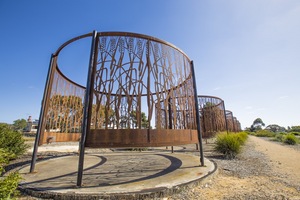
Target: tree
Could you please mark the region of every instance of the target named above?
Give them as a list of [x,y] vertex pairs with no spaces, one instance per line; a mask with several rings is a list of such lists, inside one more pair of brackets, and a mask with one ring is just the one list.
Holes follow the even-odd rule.
[[290,127],[289,132],[300,132],[300,126],[291,126],[291,129]]
[[13,124],[13,129],[17,131],[21,131],[26,128],[27,124],[27,121],[24,119],[18,119],[14,121]]
[[263,125],[264,127],[265,125],[261,118],[257,118],[257,120],[256,118],[250,128],[250,131],[253,132],[259,130],[261,130]]
[[[136,111],[132,111],[130,115],[131,125],[133,128],[137,128],[138,126],[137,112]],[[141,112],[141,128],[149,128],[148,123],[149,122],[147,117],[145,113],[143,112]]]
[[10,128],[10,126],[5,124],[0,124],[0,149],[4,149],[11,154],[15,158],[22,154],[27,150],[28,146],[29,145],[25,144],[25,141],[21,133]]
[[264,129],[269,130],[273,132],[286,132],[286,129],[285,128],[280,126],[276,124],[273,124],[269,125]]
[[149,122],[147,117],[145,113],[143,112],[141,112],[141,124],[142,128],[149,128],[148,124]]

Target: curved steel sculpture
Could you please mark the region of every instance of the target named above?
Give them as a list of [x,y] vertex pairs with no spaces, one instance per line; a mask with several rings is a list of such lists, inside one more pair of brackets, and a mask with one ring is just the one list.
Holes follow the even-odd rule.
[[241,125],[239,121],[236,117],[233,117],[234,121],[234,130],[235,132],[239,132],[243,129],[241,129]]
[[[95,32],[74,38],[65,43],[52,55],[44,95],[34,153],[31,168],[33,173],[38,146],[47,143],[51,139],[57,142],[64,141],[80,141],[80,153],[77,185],[81,186],[85,147],[98,148],[121,147],[146,147],[167,146],[200,143],[200,163],[204,165],[202,146],[202,139],[200,131],[200,120],[198,107],[197,94],[193,63],[184,52],[173,45],[157,38],[139,34],[120,32]],[[65,47],[83,38],[91,38],[92,42],[90,54],[87,83],[85,87],[78,84],[68,78],[60,70],[57,58]]]
[[238,132],[242,130],[241,128],[241,124],[240,123],[237,119],[238,118],[234,117],[232,112],[228,110],[226,110],[226,119],[228,127],[228,131],[233,132]]
[[221,98],[212,96],[198,95],[198,99],[200,112],[201,126],[202,137],[205,138],[209,138],[214,137],[216,133],[228,130],[226,118],[225,107],[224,101]]

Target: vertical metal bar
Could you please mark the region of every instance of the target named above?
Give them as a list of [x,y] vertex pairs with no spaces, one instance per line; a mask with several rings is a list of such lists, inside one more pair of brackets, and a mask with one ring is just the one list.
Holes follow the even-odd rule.
[[169,96],[168,103],[168,114],[169,124],[168,128],[171,129],[172,129],[173,124],[172,123],[172,108],[171,103],[171,99]]
[[41,108],[39,118],[38,128],[35,140],[34,148],[32,157],[30,169],[30,173],[33,173],[35,168],[36,161],[38,148],[41,134],[42,130],[43,132],[43,128],[45,113],[45,109],[47,106],[46,104],[49,102],[48,97],[49,99],[50,92],[51,92],[49,87],[50,87],[51,80],[53,79],[54,63],[54,56],[52,53],[51,57],[46,81],[44,91]]
[[152,114],[150,98],[151,94],[150,95],[151,91],[150,92],[151,85],[150,87],[151,81],[151,67],[150,50],[150,40],[147,40],[146,52],[147,64],[146,62],[147,71],[148,75],[147,73],[147,98],[148,114],[148,127],[152,126],[151,125],[150,116],[150,112],[152,116]]
[[197,88],[195,74],[193,61],[191,61],[191,69],[193,81],[194,91],[195,108],[196,110],[196,120],[197,126],[198,138],[200,149],[199,147],[200,155],[200,160],[201,166],[204,166],[204,162],[203,147],[201,131],[200,117],[198,101],[197,92]]
[[[207,135],[204,133],[207,133],[206,122],[205,112],[204,109],[202,108],[203,111],[201,111],[202,113],[202,122],[203,120],[202,129],[203,127],[202,132],[205,134],[203,135]],[[201,122],[200,114],[199,115],[200,120]],[[198,111],[200,112],[200,110]]]
[[88,73],[87,78],[86,93],[85,91],[84,108],[83,118],[82,129],[82,133],[80,142],[79,146],[80,150],[78,167],[77,182],[77,186],[80,187],[82,186],[82,178],[83,172],[84,158],[85,148],[86,136],[88,132],[90,129],[90,121],[92,102],[93,96],[93,92],[94,72],[95,61],[97,52],[97,33],[98,32],[94,31],[93,32],[90,56]]
[[[169,126],[169,129],[172,129],[173,124],[172,123],[172,108],[171,103],[171,99],[169,96],[168,101],[168,112],[169,124],[168,128]],[[174,150],[172,145],[171,148],[171,152],[174,153]]]

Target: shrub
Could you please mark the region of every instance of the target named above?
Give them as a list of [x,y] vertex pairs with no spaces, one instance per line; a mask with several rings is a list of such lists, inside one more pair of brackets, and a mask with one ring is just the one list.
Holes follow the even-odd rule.
[[290,134],[296,135],[300,135],[300,132],[290,132]]
[[16,172],[12,173],[10,173],[7,177],[3,178],[0,179],[0,199],[10,199],[18,195],[19,194],[18,190],[16,190],[18,186],[18,182],[21,180],[21,176]]
[[5,124],[0,124],[0,199],[10,199],[15,197],[18,193],[17,189],[18,183],[21,179],[20,175],[17,172],[11,173],[4,177],[2,175],[4,172],[4,167],[7,163],[8,165],[9,160],[14,159],[24,153],[28,147],[28,145],[26,145],[21,133],[12,129],[9,125]]
[[21,155],[25,152],[28,147],[29,146],[25,144],[25,141],[21,133],[17,131],[13,130],[12,130],[10,126],[6,124],[0,124],[0,148],[4,149],[10,153],[13,158],[15,158]]
[[248,137],[248,136],[247,132],[240,132],[236,134],[235,135],[242,146],[243,144],[244,146],[244,144],[246,141]]
[[256,132],[255,135],[255,136],[260,137],[273,137],[277,134],[276,133],[266,130],[260,130]]
[[221,134],[217,135],[216,142],[215,150],[220,153],[224,154],[225,158],[232,159],[236,157],[236,156],[240,151],[241,144],[238,139],[234,134],[230,133],[231,134]]
[[9,152],[4,149],[1,149],[0,147],[0,175],[1,173],[0,182],[0,199],[10,199],[14,197],[20,193],[15,189],[17,189],[18,183],[21,179],[20,175],[17,172],[11,173],[7,176],[6,177],[2,177],[2,173],[4,172],[4,165],[8,163],[12,156]]
[[283,142],[284,136],[286,134],[283,134],[279,133],[281,134],[276,134],[274,140],[274,141]]
[[298,141],[296,137],[294,137],[296,136],[292,134],[288,134],[284,137],[283,141],[285,144],[294,145],[298,143]]

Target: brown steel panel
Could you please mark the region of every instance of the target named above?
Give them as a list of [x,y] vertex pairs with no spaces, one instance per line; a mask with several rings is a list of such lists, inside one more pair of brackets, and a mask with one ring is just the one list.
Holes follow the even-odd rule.
[[[97,148],[120,147],[153,147],[166,146],[188,144],[198,143],[197,130],[177,130],[165,129],[159,130],[151,129],[153,130],[143,129],[117,129],[97,130],[93,129],[87,136],[86,141],[86,147]],[[148,136],[151,139],[148,142]]]
[[81,133],[61,133],[49,132],[45,132],[44,135],[44,139],[43,137],[42,143],[45,144],[47,143],[47,139],[50,137],[53,137],[54,139],[53,143],[54,142],[67,142],[71,141],[74,142],[78,142],[80,138]]

